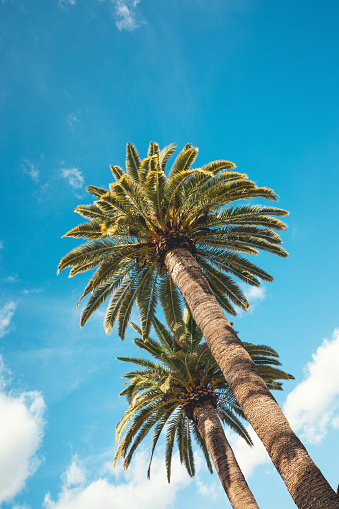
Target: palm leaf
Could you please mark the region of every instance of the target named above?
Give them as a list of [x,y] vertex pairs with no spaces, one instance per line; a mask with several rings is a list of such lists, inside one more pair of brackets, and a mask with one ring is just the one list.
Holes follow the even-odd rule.
[[139,180],[138,171],[141,161],[138,153],[136,148],[133,144],[129,143],[127,143],[126,152],[126,167],[127,173],[130,178],[136,182],[140,181]]
[[172,143],[172,144],[169,145],[165,147],[160,151],[159,156],[159,164],[161,169],[165,172],[166,164],[169,159],[174,152],[175,151],[176,145]]
[[184,334],[184,330],[181,319],[182,315],[181,298],[179,291],[167,273],[161,276],[159,283],[159,300],[165,315],[166,321],[171,329],[176,341],[180,344]]
[[169,179],[173,177],[175,174],[189,169],[194,162],[198,154],[198,149],[191,146],[187,148],[185,147],[180,153],[176,159],[170,171],[169,175]]

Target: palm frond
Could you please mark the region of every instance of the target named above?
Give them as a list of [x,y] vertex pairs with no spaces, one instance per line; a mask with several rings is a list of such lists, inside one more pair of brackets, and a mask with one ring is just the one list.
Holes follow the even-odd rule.
[[176,145],[172,143],[172,144],[169,145],[165,147],[160,151],[159,158],[159,164],[161,169],[165,172],[166,166],[166,164],[169,159],[174,152],[176,147]]
[[101,210],[101,209],[94,204],[89,204],[91,205],[78,205],[74,212],[79,214],[83,217],[90,220],[96,220],[100,222],[106,220],[106,216],[105,215]]
[[158,339],[161,344],[163,348],[165,353],[169,353],[169,354],[173,353],[179,349],[178,345],[170,332],[160,320],[155,316],[153,320],[153,326]]
[[99,198],[104,194],[107,193],[107,189],[101,188],[91,185],[90,185],[86,187],[87,192],[92,195]]
[[152,445],[149,463],[147,471],[147,477],[150,478],[150,473],[151,465],[155,449],[162,431],[167,422],[168,418],[170,417],[171,413],[170,411],[166,411],[168,412],[163,412],[161,417],[157,419],[159,420],[156,424],[152,440]]
[[182,410],[178,407],[173,413],[167,424],[166,435],[166,440],[165,461],[166,465],[167,477],[168,482],[170,482],[171,476],[171,468],[173,453],[174,442],[178,426],[181,419]]
[[117,181],[124,175],[124,171],[120,166],[114,165],[110,165],[110,168],[113,176],[116,180]]
[[155,142],[155,143],[151,141],[149,144],[149,146],[147,156],[150,157],[154,156],[155,155],[159,155],[160,151],[160,149],[158,143]]
[[184,332],[184,330],[181,319],[182,315],[181,298],[179,291],[167,273],[164,273],[160,279],[159,284],[159,299],[167,322],[176,340],[180,345]]
[[196,441],[203,453],[208,469],[211,474],[213,474],[213,469],[208,450],[205,443],[200,434],[196,425],[192,425],[192,432]]
[[187,148],[185,147],[179,154],[176,159],[170,171],[169,175],[169,179],[173,177],[177,173],[187,170],[191,167],[195,160],[198,154],[198,149],[191,146]]
[[158,265],[154,263],[151,267],[150,272],[141,287],[137,295],[137,303],[140,314],[140,319],[142,330],[142,334],[147,337],[149,336],[151,325],[155,315],[155,312],[158,299],[158,277],[161,269]]
[[130,178],[136,182],[139,180],[138,171],[141,161],[138,152],[136,148],[133,144],[129,143],[127,143],[126,152],[126,167],[127,173]]
[[101,226],[99,221],[92,221],[89,223],[84,223],[74,228],[65,234],[63,237],[84,238],[91,240],[95,239],[102,238]]

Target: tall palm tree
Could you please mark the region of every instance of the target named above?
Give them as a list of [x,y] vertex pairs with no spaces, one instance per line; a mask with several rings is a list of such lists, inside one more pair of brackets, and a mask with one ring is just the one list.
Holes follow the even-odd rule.
[[[202,451],[206,460],[208,468],[212,472],[210,456],[233,509],[259,508],[247,484],[225,435],[221,422],[225,423],[248,443],[252,445],[250,437],[238,417],[244,417],[241,409],[206,344],[202,340],[202,335],[186,307],[184,315],[185,340],[183,347],[179,347],[172,334],[155,317],[154,326],[158,341],[147,338],[135,338],[134,343],[149,354],[152,359],[136,358],[118,358],[121,360],[139,365],[144,369],[131,371],[123,376],[129,380],[120,395],[127,396],[129,407],[117,426],[117,440],[125,433],[116,452],[115,463],[120,456],[124,459],[124,468],[128,467],[136,449],[152,428],[154,429],[151,455],[147,474],[150,476],[150,468],[154,451],[162,431],[166,429],[166,449],[165,456],[168,480],[170,482],[172,456],[175,439],[177,443],[181,461],[185,466],[189,475],[193,477],[195,470],[192,443],[192,434]],[[277,380],[294,378],[275,366],[280,364],[277,358],[278,354],[269,346],[244,343],[244,347],[250,355],[270,389],[281,389],[282,383]],[[132,324],[135,329],[141,334],[141,329]]]
[[[75,211],[90,221],[69,231],[65,236],[88,239],[86,243],[74,249],[60,261],[59,270],[71,267],[70,276],[98,267],[87,285],[81,298],[92,294],[80,317],[82,326],[106,298],[110,297],[104,324],[107,332],[111,332],[116,318],[119,324],[118,333],[123,338],[134,302],[139,308],[143,332],[148,336],[158,299],[169,324],[180,324],[182,298],[186,301],[216,361],[248,420],[263,443],[299,509],[339,508],[338,498],[291,429],[287,420],[260,376],[259,372],[223,313],[222,308],[232,315],[236,314],[233,305],[248,310],[248,302],[233,276],[251,285],[260,286],[260,280],[272,281],[272,276],[245,258],[242,253],[256,255],[261,250],[287,257],[277,231],[285,230],[285,225],[279,218],[288,214],[284,210],[269,206],[241,204],[237,201],[261,197],[270,200],[278,199],[273,191],[264,187],[259,187],[244,174],[234,171],[235,165],[228,161],[215,161],[196,169],[191,169],[199,151],[190,144],[185,145],[166,176],[166,163],[176,148],[172,144],[160,150],[157,144],[151,142],[146,158],[141,161],[134,145],[127,144],[126,171],[118,166],[110,166],[115,180],[108,190],[92,186],[86,189],[98,199],[91,205],[79,205]],[[184,332],[179,325],[173,332],[179,344]]]

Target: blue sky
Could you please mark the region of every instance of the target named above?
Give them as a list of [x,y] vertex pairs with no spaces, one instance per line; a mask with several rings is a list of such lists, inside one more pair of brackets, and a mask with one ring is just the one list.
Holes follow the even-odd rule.
[[[111,180],[109,164],[124,164],[126,142],[133,142],[144,156],[150,139],[163,146],[173,142],[180,148],[188,141],[199,147],[198,165],[217,159],[230,159],[260,185],[271,187],[280,195],[279,205],[290,211],[283,245],[291,255],[288,260],[261,254],[258,263],[276,279],[255,292],[247,289],[252,311],[238,315],[236,327],[242,340],[269,344],[279,351],[284,368],[296,376],[277,398],[318,466],[335,489],[339,481],[335,451],[339,442],[339,340],[337,255],[338,251],[338,74],[338,3],[334,1],[270,2],[266,0],[139,0],[2,0],[0,7],[0,133],[2,226],[0,232],[0,506],[4,509],[80,509],[182,508],[188,501],[196,507],[230,507],[215,475],[210,476],[198,455],[197,479],[189,480],[177,462],[172,483],[167,486],[160,445],[151,481],[146,480],[147,443],[127,472],[112,468],[115,426],[126,407],[118,395],[122,387],[121,373],[127,368],[114,357],[134,354],[131,331],[122,344],[114,330],[110,337],[103,332],[101,310],[81,330],[75,305],[87,280],[86,274],[69,280],[66,273],[56,276],[57,261],[78,242],[60,237],[80,221],[73,211],[77,204],[91,201],[84,188],[89,184],[106,187]],[[251,451],[231,435],[230,439],[261,509],[292,509],[295,505],[259,445]]]

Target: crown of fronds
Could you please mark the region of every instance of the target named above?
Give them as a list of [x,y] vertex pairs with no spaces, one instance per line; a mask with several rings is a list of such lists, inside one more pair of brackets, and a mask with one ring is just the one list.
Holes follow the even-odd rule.
[[[171,332],[156,318],[152,322],[158,340],[137,338],[133,342],[151,356],[147,359],[119,357],[120,360],[138,365],[143,368],[126,373],[123,377],[129,380],[120,395],[127,397],[129,407],[117,425],[116,434],[117,441],[121,440],[115,456],[115,462],[122,456],[124,468],[128,468],[136,448],[153,428],[153,437],[149,464],[147,472],[148,478],[155,448],[164,429],[166,437],[165,459],[168,481],[170,481],[172,458],[175,440],[178,448],[180,460],[185,466],[189,475],[193,476],[195,471],[192,441],[192,436],[203,452],[208,468],[212,473],[212,467],[209,453],[193,419],[193,412],[196,407],[209,403],[214,407],[220,419],[245,440],[248,444],[252,444],[250,437],[240,419],[245,417],[239,405],[208,348],[188,309],[186,307],[182,324],[185,331],[185,343],[181,349]],[[279,380],[294,378],[278,368],[280,364],[277,352],[268,346],[243,343],[257,367],[269,389],[282,390],[282,384]],[[141,335],[141,330],[133,323],[132,325]]]
[[287,215],[286,211],[278,208],[258,205],[234,204],[240,200],[262,197],[272,201],[278,199],[273,191],[265,187],[259,187],[244,174],[234,171],[235,165],[229,161],[215,161],[195,169],[191,169],[199,150],[188,143],[174,161],[170,171],[166,175],[166,163],[175,150],[175,145],[171,144],[160,151],[158,144],[151,141],[146,159],[141,160],[135,147],[127,143],[126,170],[116,166],[110,166],[115,181],[109,185],[109,190],[92,186],[86,188],[96,199],[93,204],[79,206],[74,210],[89,221],[70,230],[65,237],[86,238],[87,242],[74,249],[61,260],[58,271],[71,267],[70,276],[96,268],[80,299],[91,294],[81,316],[82,327],[94,311],[109,297],[109,302],[104,323],[106,332],[111,332],[116,319],[119,323],[118,333],[123,339],[133,305],[136,301],[141,317],[142,330],[148,335],[158,300],[163,308],[167,323],[180,323],[182,312],[182,296],[170,278],[164,264],[166,252],[176,247],[186,248],[196,258],[220,305],[231,315],[236,315],[234,305],[247,310],[249,305],[234,277],[250,285],[259,286],[261,280],[272,281],[272,276],[245,258],[242,254],[257,254],[261,250],[286,257],[287,253],[281,246],[281,240],[276,231],[285,230],[285,224],[278,218]]

